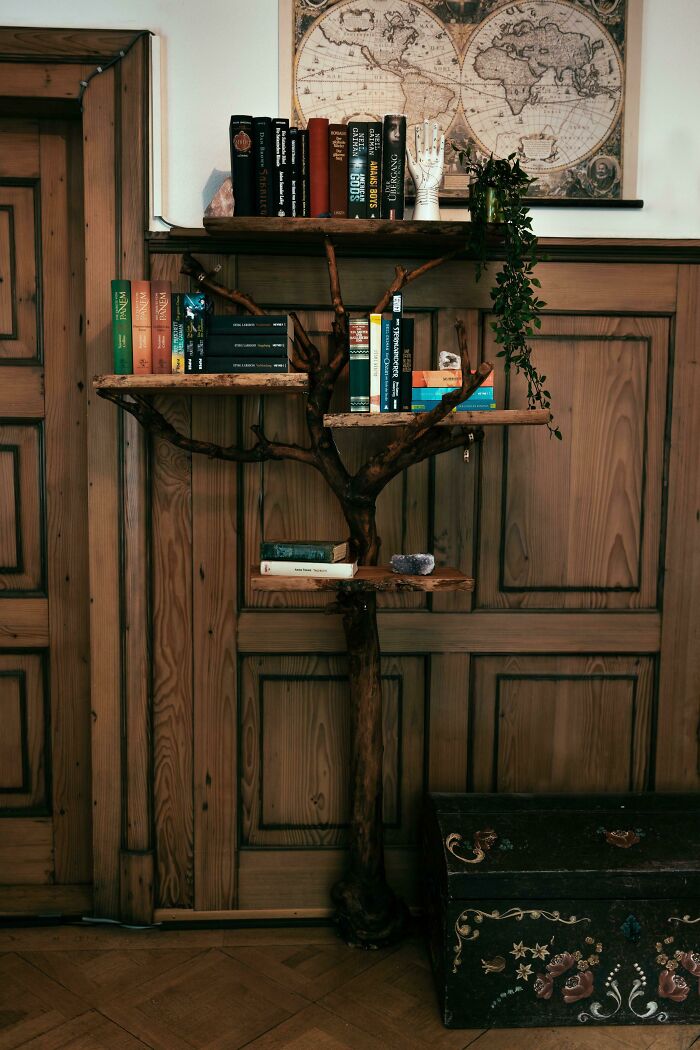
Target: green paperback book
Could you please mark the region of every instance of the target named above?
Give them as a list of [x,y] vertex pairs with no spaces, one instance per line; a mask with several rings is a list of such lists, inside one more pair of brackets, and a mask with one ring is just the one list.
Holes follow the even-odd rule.
[[112,303],[113,361],[115,374],[132,374],[133,370],[131,293],[129,280],[116,280],[111,281]]
[[349,547],[347,541],[292,541],[268,540],[261,542],[260,551],[261,561],[269,560],[286,561],[298,561],[318,563],[335,563],[349,557]]

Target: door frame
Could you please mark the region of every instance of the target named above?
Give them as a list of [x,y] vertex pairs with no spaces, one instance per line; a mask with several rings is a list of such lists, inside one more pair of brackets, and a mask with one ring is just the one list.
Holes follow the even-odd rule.
[[[140,427],[87,390],[87,415],[92,729],[93,914],[137,922],[150,922],[153,914],[153,869],[151,795],[150,645],[148,608],[147,479],[146,441]],[[4,27],[0,29],[0,111],[7,116],[81,113],[85,240],[85,320],[87,376],[112,372],[110,280],[116,277],[135,279],[149,276],[145,237],[148,225],[150,34],[148,30],[62,29]],[[0,599],[0,630],[11,630],[14,610]]]

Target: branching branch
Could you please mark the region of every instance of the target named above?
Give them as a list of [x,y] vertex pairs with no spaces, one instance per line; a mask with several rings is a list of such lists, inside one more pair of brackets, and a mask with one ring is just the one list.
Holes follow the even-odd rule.
[[461,253],[462,249],[458,249],[443,256],[429,261],[411,270],[407,270],[404,266],[398,264],[395,268],[395,276],[394,280],[377,304],[373,312],[378,313],[384,312],[390,304],[393,295],[399,292],[408,284],[418,279],[431,270],[455,258]]
[[256,435],[257,441],[255,445],[247,449],[236,446],[221,446],[211,442],[198,440],[180,433],[154,406],[146,396],[134,393],[127,396],[116,391],[99,389],[98,393],[131,414],[145,429],[184,451],[230,462],[259,462],[271,460],[293,460],[318,467],[312,451],[295,444],[269,441],[258,424],[251,428]]

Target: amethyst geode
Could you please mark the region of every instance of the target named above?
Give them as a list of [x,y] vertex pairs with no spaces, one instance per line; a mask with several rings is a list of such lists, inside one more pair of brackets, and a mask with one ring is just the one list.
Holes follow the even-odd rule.
[[433,554],[393,554],[390,560],[390,565],[393,572],[402,574],[413,575],[427,575],[431,574],[435,566],[435,560]]

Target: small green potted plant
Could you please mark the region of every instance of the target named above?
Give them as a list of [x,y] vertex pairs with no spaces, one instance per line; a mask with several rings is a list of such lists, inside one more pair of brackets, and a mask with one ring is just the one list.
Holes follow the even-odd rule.
[[[527,342],[541,326],[540,312],[546,303],[537,297],[541,282],[532,274],[538,260],[536,235],[532,232],[532,221],[523,199],[533,180],[522,169],[516,153],[504,158],[496,158],[492,155],[485,159],[476,157],[470,146],[461,146],[453,142],[452,147],[470,178],[470,209],[472,221],[471,249],[476,258],[478,280],[487,266],[490,227],[499,223],[499,233],[504,249],[504,257],[491,292],[495,317],[491,323],[496,343],[503,347],[497,355],[504,358],[504,369],[507,374],[512,367],[526,378],[529,408],[551,408],[551,395],[544,385],[547,377],[539,374],[531,359],[531,348]],[[558,440],[562,437],[559,427],[549,423],[549,430]]]

